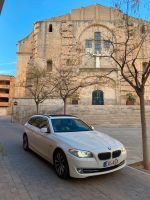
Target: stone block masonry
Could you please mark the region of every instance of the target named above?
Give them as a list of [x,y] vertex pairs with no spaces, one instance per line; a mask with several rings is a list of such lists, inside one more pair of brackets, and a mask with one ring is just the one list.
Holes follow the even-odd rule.
[[[74,115],[82,119],[88,123],[92,125],[97,125],[101,127],[140,127],[141,123],[140,118],[140,111],[139,106],[113,105],[68,105],[67,109],[67,113],[70,114]],[[14,112],[13,117],[14,120],[23,124],[34,114],[36,114],[36,109],[34,101],[31,99],[17,99],[18,105],[13,108]],[[39,113],[42,114],[63,114],[63,103],[61,100],[53,99],[51,100],[47,100],[42,104],[40,106]],[[150,106],[146,106],[146,111],[147,125],[150,126]]]

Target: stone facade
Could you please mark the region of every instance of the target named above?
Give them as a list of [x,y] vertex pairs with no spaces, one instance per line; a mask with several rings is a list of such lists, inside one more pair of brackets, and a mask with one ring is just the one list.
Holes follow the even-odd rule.
[[[103,127],[141,127],[140,112],[139,106],[133,105],[135,106],[113,105],[104,105],[106,106],[98,105],[68,105],[67,109],[67,113],[78,117],[90,124],[93,125],[97,125]],[[17,106],[13,106],[13,121],[15,121],[19,122],[23,124],[34,114],[36,114],[36,107],[34,101],[30,99],[22,99],[16,99],[17,103],[18,102]],[[47,100],[40,104],[39,109],[39,113],[46,114],[63,114],[63,100],[54,99],[52,100]],[[146,106],[146,113],[147,125],[149,128],[150,124],[150,106]]]
[[[98,4],[83,8],[72,10],[72,12],[63,16],[53,18],[43,21],[35,22],[32,33],[18,43],[18,55],[17,70],[16,85],[17,85],[15,94],[16,98],[23,98],[27,97],[27,91],[20,84],[21,81],[26,81],[26,74],[30,61],[38,62],[40,65],[46,68],[50,64],[53,70],[55,66],[60,64],[65,65],[66,61],[76,54],[76,50],[78,46],[85,47],[85,55],[81,59],[79,66],[82,76],[98,74],[104,74],[113,69],[117,69],[116,64],[109,58],[100,57],[97,50],[101,49],[101,54],[106,54],[109,47],[108,38],[114,37],[115,32],[116,33],[115,38],[124,37],[124,31],[117,30],[116,24],[118,25],[123,14],[119,11],[114,9],[102,6]],[[98,98],[98,95],[101,95],[101,101],[97,104],[114,105],[121,105],[126,103],[126,94],[133,91],[131,87],[126,83],[122,81],[119,69],[115,71],[109,75],[109,77],[111,84],[101,84],[85,88],[79,91],[79,96],[78,103],[90,105],[93,103],[93,97]],[[148,105],[150,101],[150,80],[146,88],[145,100]],[[150,45],[148,42],[144,47],[143,52],[145,58],[149,54]],[[142,71],[142,61],[140,61],[139,66]],[[102,93],[92,93],[95,91],[99,91]],[[135,23],[139,20],[138,19],[134,19]],[[96,40],[101,44],[96,44]]]

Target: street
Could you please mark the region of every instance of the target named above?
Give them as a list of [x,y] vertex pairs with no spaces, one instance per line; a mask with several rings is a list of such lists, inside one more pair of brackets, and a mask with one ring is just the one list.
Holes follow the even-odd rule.
[[52,166],[41,158],[32,152],[25,152],[22,148],[22,140],[23,126],[14,123],[12,124],[8,118],[4,118],[0,117],[0,143],[3,148],[0,158],[0,200],[59,200],[99,200],[97,199],[104,200],[150,200],[150,175],[140,171],[127,167],[117,172],[101,176],[84,179],[78,179],[62,180],[57,177]]

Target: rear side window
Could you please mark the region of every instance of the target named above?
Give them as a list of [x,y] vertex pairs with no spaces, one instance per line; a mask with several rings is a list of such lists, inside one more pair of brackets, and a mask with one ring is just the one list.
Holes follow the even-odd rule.
[[48,120],[43,118],[41,121],[39,128],[41,129],[42,128],[49,128],[49,125]]
[[30,125],[40,128],[43,118],[38,116],[34,117],[32,117],[28,122]]
[[48,128],[49,130],[49,125],[48,120],[44,118],[39,116],[40,117],[32,117],[28,122],[29,124],[36,127],[40,129],[43,128]]
[[47,128],[48,127],[48,123],[47,119],[46,119],[42,117],[37,117],[36,120],[36,127],[40,128],[39,129],[43,128]]
[[36,117],[32,117],[28,122],[30,125],[35,126],[36,122]]

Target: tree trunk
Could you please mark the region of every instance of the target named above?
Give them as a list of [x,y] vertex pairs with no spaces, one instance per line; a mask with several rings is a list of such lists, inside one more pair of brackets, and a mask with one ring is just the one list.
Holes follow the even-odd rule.
[[147,129],[146,122],[145,109],[144,96],[144,92],[142,92],[139,97],[140,97],[140,106],[141,118],[142,134],[143,151],[143,162],[144,168],[148,170],[149,168],[150,170],[149,163],[149,156],[148,141]]
[[36,114],[40,113],[39,112],[39,104],[40,103],[36,102]]
[[67,111],[67,99],[63,99],[64,103],[64,115],[66,115]]

